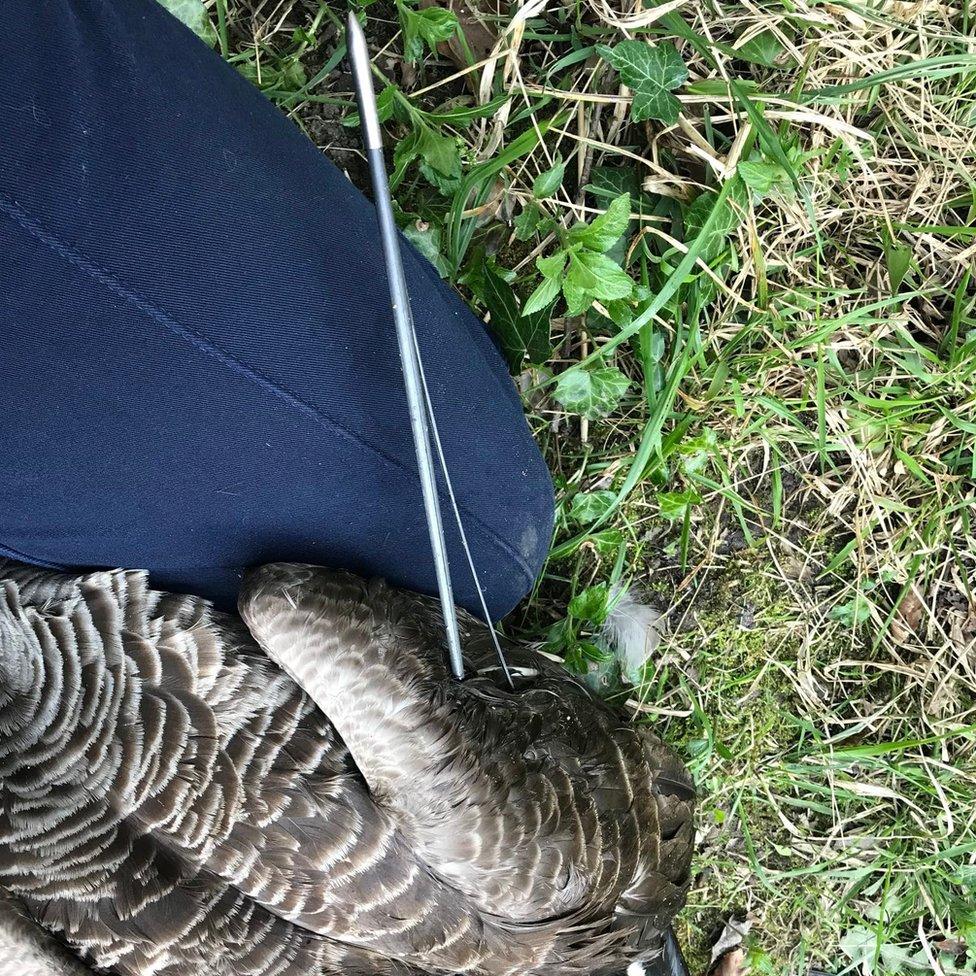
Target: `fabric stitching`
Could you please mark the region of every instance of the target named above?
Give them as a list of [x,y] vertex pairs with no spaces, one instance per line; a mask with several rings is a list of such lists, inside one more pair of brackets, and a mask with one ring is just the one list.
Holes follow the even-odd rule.
[[[204,354],[218,361],[221,365],[242,376],[320,425],[333,431],[346,441],[371,453],[386,464],[414,481],[418,481],[417,475],[398,460],[348,430],[332,418],[320,412],[287,387],[266,377],[257,369],[243,362],[214,342],[159,309],[143,296],[126,286],[109,272],[83,255],[79,250],[63,242],[44,228],[41,223],[7,195],[0,192],[0,210],[34,238],[101,285],[117,295],[141,312]],[[486,539],[514,559],[523,576],[530,581],[534,578],[523,556],[468,509],[462,509]]]
[[33,557],[10,546],[0,543],[0,556],[4,556],[15,561],[26,563],[43,568],[54,570],[63,570],[65,567],[59,564]]

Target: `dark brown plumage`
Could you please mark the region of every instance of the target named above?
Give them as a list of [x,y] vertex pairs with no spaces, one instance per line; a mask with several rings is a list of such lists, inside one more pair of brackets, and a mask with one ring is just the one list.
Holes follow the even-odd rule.
[[218,613],[202,600],[150,591],[142,572],[116,571],[70,577],[0,562],[0,884],[10,899],[0,905],[0,960],[21,927],[3,925],[2,907],[28,913],[90,964],[122,974],[281,976],[405,976],[421,972],[577,974],[602,971],[654,954],[664,927],[684,900],[692,841],[693,785],[673,752],[620,718],[561,669],[527,647],[505,645],[518,676],[514,693],[502,685],[487,630],[467,615],[462,618],[468,679],[459,685],[446,672],[437,602],[339,572],[281,563],[263,567],[246,579],[240,602],[242,620]]

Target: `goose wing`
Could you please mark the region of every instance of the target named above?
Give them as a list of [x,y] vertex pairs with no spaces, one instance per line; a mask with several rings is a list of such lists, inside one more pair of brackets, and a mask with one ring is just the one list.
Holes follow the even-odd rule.
[[[530,676],[513,694],[476,670],[492,667],[485,627],[463,615],[464,645],[473,674],[462,684],[451,680],[444,659],[440,616],[433,601],[346,574],[290,564],[272,564],[255,571],[245,581],[239,609],[262,648],[303,686],[336,726],[379,805],[391,815],[434,875],[444,879],[487,914],[524,930],[558,926],[564,931],[621,915],[635,928],[665,925],[682,901],[688,881],[694,789],[677,757],[653,737],[623,721],[560,668],[524,649],[508,648],[509,657]],[[557,958],[563,949],[556,938],[551,951]]]
[[464,969],[489,952],[477,913],[442,881],[427,874],[387,813],[377,808],[336,729],[294,682],[262,654],[240,622],[216,613],[202,600],[153,592],[142,573],[113,571],[72,578],[5,565],[0,573],[0,885],[17,894],[39,920],[103,967],[126,973],[399,973],[437,953],[451,966]]

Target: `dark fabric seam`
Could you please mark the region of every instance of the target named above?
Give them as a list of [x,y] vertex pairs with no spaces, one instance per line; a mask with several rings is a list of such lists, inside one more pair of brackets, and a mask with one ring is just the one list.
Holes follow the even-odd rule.
[[[418,481],[417,475],[395,458],[351,432],[333,419],[321,413],[288,388],[264,376],[260,371],[238,359],[211,340],[205,338],[158,308],[137,292],[125,286],[117,278],[45,229],[41,223],[7,195],[0,192],[0,210],[25,231],[69,263],[181,339],[286,403],[318,424],[331,430],[350,443],[373,454],[380,460],[411,480]],[[486,539],[514,559],[523,576],[531,582],[534,578],[524,557],[505,540],[496,534],[468,509],[462,509]]]
[[14,548],[0,543],[0,555],[7,557],[16,561],[26,563],[43,568],[55,570],[62,570],[65,568],[63,565],[33,557]]

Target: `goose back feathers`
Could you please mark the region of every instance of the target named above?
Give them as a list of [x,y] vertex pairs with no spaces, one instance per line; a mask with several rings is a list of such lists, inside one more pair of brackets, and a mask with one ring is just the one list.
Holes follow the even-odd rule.
[[[424,972],[577,974],[616,969],[657,952],[661,931],[684,901],[692,842],[693,787],[677,756],[648,733],[623,721],[562,669],[528,648],[509,644],[505,653],[518,674],[515,691],[502,685],[487,630],[470,616],[461,618],[468,679],[455,683],[445,667],[437,602],[339,572],[283,563],[260,568],[245,580],[238,617],[218,613],[203,600],[153,591],[140,571],[111,571],[71,577],[0,562],[0,890],[0,956],[29,916],[89,965],[123,974],[282,976],[404,976]],[[68,957],[54,944],[50,973]]]

